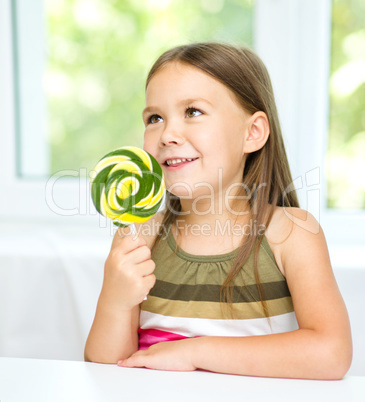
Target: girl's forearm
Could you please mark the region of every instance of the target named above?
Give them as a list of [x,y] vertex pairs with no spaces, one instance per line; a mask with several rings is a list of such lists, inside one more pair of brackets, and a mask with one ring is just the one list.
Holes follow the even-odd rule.
[[287,333],[242,338],[206,337],[191,339],[190,347],[192,348],[193,364],[196,368],[222,373],[269,377],[319,379],[330,380],[341,379],[346,373],[351,363],[352,352],[351,339],[345,338],[337,338],[326,336],[309,329],[302,329]]
[[99,299],[96,313],[85,347],[84,357],[86,361],[91,361],[101,363],[108,363],[110,364],[117,363],[118,360],[126,358],[138,350],[138,337],[139,305],[130,310],[122,311],[114,311],[103,305],[102,301]]

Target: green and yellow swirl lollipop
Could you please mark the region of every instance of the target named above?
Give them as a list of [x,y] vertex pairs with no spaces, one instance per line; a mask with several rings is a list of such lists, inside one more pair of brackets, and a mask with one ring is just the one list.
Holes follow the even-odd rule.
[[91,183],[91,193],[93,202],[98,212],[104,216],[112,219],[114,224],[121,227],[125,227],[131,225],[131,232],[135,232],[134,223],[141,223],[146,221],[152,217],[158,210],[162,202],[165,191],[165,187],[162,170],[160,166],[153,156],[138,147],[130,146],[126,146],[115,150],[105,155],[97,164],[92,172]]

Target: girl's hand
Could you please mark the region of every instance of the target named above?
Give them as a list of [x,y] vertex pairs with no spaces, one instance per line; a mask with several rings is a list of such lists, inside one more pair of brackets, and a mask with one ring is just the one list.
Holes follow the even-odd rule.
[[162,342],[152,345],[146,350],[141,350],[134,353],[129,358],[118,362],[118,366],[123,367],[145,367],[150,369],[178,371],[193,371],[197,369],[192,362],[192,350],[191,346],[195,339],[182,339],[184,340]]
[[101,291],[100,298],[104,306],[112,307],[116,311],[129,310],[141,303],[150,290],[154,285],[156,280],[153,272],[155,268],[155,264],[151,259],[151,252],[143,238],[136,235],[131,235],[123,236],[120,230],[118,230],[113,240],[111,250],[105,264],[103,285]]

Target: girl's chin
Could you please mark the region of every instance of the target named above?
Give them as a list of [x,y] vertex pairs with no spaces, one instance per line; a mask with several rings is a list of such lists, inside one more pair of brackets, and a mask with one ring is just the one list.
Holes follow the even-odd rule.
[[175,183],[171,184],[166,181],[166,189],[173,195],[180,198],[185,198],[187,199],[192,198],[193,194],[193,189],[189,183],[179,182],[181,183]]
[[193,196],[191,193],[192,192],[187,191],[184,189],[183,189],[180,191],[176,189],[175,191],[175,189],[171,191],[169,189],[170,194],[174,195],[173,196],[183,200],[193,200],[194,197]]
[[193,202],[195,203],[203,201],[206,202],[210,199],[212,202],[215,198],[214,195],[214,191],[213,193],[211,192],[203,191],[203,189],[195,189],[195,191],[190,190],[186,188],[178,188],[170,189],[168,188],[169,193],[176,197],[178,197],[182,202],[186,201],[187,202]]

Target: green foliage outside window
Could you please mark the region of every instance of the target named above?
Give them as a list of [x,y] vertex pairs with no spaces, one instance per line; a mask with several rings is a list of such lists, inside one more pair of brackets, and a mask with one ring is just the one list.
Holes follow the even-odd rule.
[[365,27],[364,23],[365,13],[365,2],[361,0],[333,0],[332,27],[332,52],[330,90],[330,123],[329,150],[327,160],[328,196],[327,194],[328,205],[331,208],[365,209]]
[[142,146],[144,129],[141,116],[144,105],[144,88],[146,75],[153,62],[161,52],[175,45],[202,40],[217,40],[252,45],[253,0],[113,0],[45,0],[47,29],[48,33],[47,56],[48,61],[45,79],[48,111],[47,122],[51,156],[51,174],[67,169],[79,170],[85,167],[89,172],[101,157],[110,150],[125,145]]

